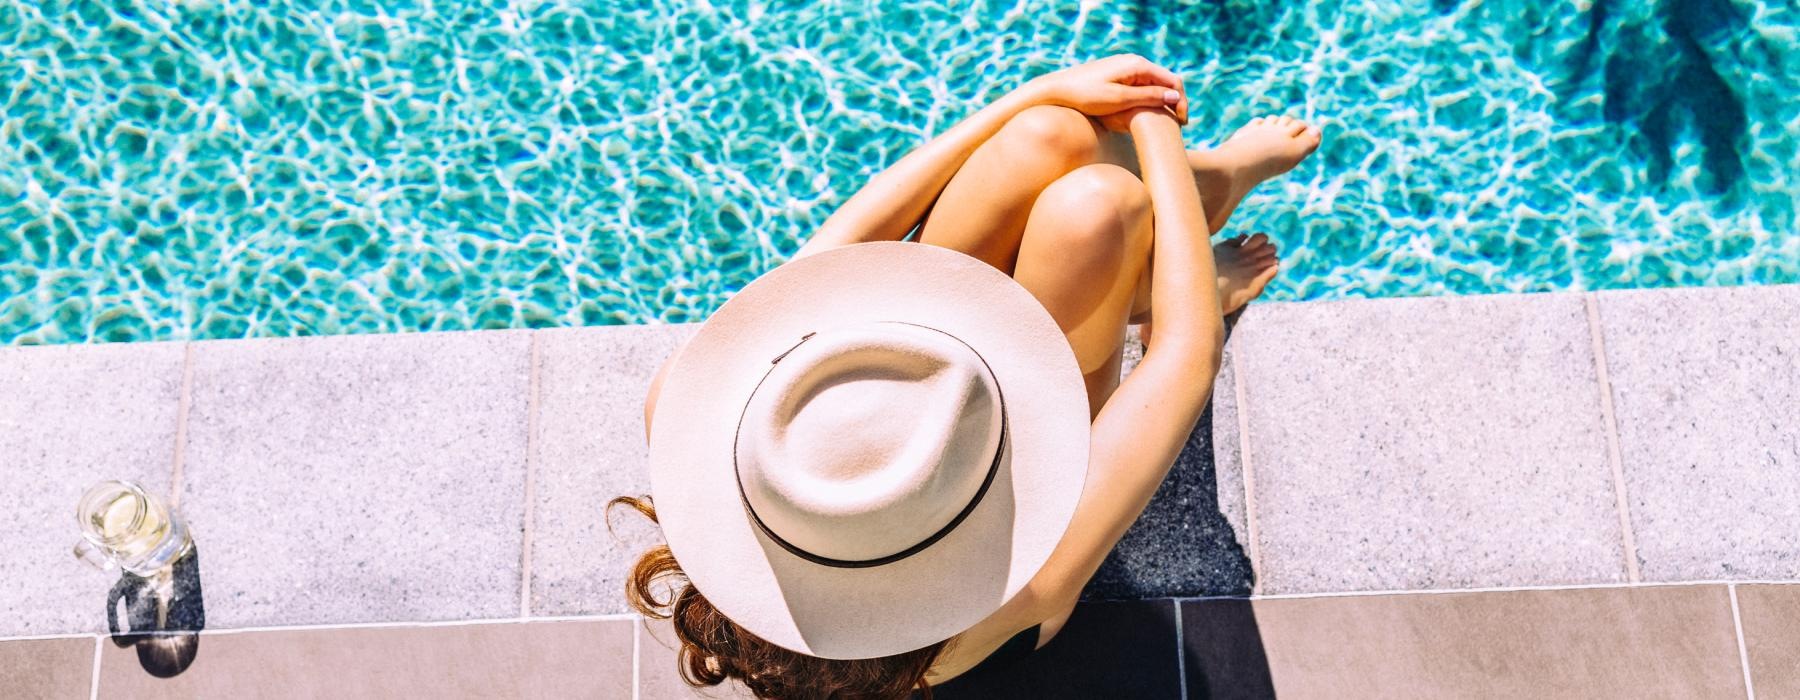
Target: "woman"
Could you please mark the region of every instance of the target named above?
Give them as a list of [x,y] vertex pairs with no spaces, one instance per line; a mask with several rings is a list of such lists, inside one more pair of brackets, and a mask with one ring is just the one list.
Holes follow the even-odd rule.
[[[788,264],[858,243],[901,240],[916,228],[919,242],[959,251],[1009,276],[1042,306],[1066,339],[1086,388],[1086,474],[1059,538],[1034,574],[991,613],[947,640],[878,658],[821,658],[765,641],[724,616],[684,580],[683,568],[663,546],[640,559],[627,586],[632,604],[648,617],[673,617],[689,682],[709,685],[733,678],[768,697],[888,697],[952,680],[1005,647],[1010,654],[1041,647],[1059,632],[1084,586],[1162,482],[1209,399],[1224,340],[1223,318],[1259,295],[1278,269],[1277,247],[1263,235],[1238,236],[1209,247],[1210,233],[1223,227],[1236,204],[1257,184],[1291,169],[1320,145],[1319,129],[1286,117],[1255,118],[1216,150],[1186,152],[1178,132],[1187,115],[1187,98],[1180,78],[1142,58],[1124,54],[1035,78],[908,155],[877,176],[833,214]],[[1145,357],[1121,385],[1123,343],[1128,323],[1142,323]],[[646,402],[646,433],[650,435],[659,394],[679,350],[653,379]],[[643,500],[617,499],[653,518],[657,513]]]

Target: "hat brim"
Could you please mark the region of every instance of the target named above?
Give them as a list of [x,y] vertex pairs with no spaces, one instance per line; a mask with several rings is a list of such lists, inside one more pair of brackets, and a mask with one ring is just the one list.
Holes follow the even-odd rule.
[[[1041,568],[1068,527],[1087,477],[1089,426],[1085,384],[1068,340],[1042,305],[1011,277],[961,252],[920,243],[876,242],[844,246],[788,262],[750,283],[714,313],[683,349],[662,386],[655,409],[650,454],[653,497],[665,539],[689,580],[720,612],[761,639],[801,653],[832,659],[874,658],[919,649],[965,631],[1012,599]],[[774,357],[791,348],[807,332],[878,320],[925,324],[953,334],[982,354],[1001,387],[1009,423],[1008,449],[990,491],[955,530],[920,552],[890,564],[865,568],[842,568],[813,563],[789,553],[761,532],[743,507],[733,467],[734,436],[741,410]],[[909,420],[904,407],[896,407],[892,420]]]

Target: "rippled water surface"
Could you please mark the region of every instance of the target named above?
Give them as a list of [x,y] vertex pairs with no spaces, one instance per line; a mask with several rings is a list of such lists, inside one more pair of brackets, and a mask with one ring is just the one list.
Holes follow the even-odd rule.
[[841,200],[906,150],[1032,75],[1109,52],[1137,51],[1183,72],[1196,96],[1190,143],[1204,147],[1256,114],[1285,112],[1324,124],[1327,142],[1311,161],[1250,197],[1232,226],[1272,232],[1289,258],[1270,295],[1281,300],[1799,281],[1800,10],[1789,0],[1371,1],[945,3],[941,2],[334,2],[0,2],[0,343],[264,336],[698,320],[758,274],[784,260]]

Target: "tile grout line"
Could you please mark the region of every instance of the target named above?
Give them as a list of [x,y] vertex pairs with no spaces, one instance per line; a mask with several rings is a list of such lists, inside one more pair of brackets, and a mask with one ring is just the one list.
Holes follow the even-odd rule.
[[193,342],[184,342],[182,369],[178,399],[177,418],[169,486],[169,502],[172,507],[179,507],[184,485],[185,472],[184,468],[190,408],[192,400]]
[[1630,583],[1615,582],[1580,584],[1503,586],[1479,588],[1444,589],[1397,589],[1350,591],[1241,595],[1206,595],[1182,598],[1189,601],[1224,600],[1299,600],[1337,598],[1400,596],[1422,596],[1452,594],[1473,594],[1531,592],[1545,592],[1644,588],[1746,585],[1775,585],[1800,586],[1800,581],[1738,580],[1693,580],[1689,581],[1661,581]]
[[94,659],[91,673],[90,684],[90,700],[97,700],[100,676],[103,636],[96,635],[94,638]]
[[524,496],[521,548],[521,582],[519,612],[521,617],[530,617],[531,577],[533,538],[533,521],[535,517],[535,475],[538,459],[539,397],[540,385],[540,340],[538,331],[531,331],[529,336],[527,424]]
[[1262,564],[1260,548],[1260,535],[1255,498],[1254,475],[1252,460],[1246,393],[1241,355],[1234,352],[1232,365],[1234,397],[1236,404],[1236,420],[1238,424],[1240,469],[1245,501],[1245,519],[1246,537],[1249,550],[1248,554],[1252,571],[1252,595],[1260,594],[1263,587]]
[[1614,488],[1616,510],[1621,524],[1622,544],[1628,582],[1639,583],[1641,579],[1634,533],[1631,522],[1628,493],[1623,472],[1622,457],[1617,428],[1617,422],[1596,294],[1590,292],[1583,295],[1600,394],[1600,405],[1610,467]]
[[641,668],[642,622],[634,621],[632,625],[633,631],[632,664],[632,700],[639,700],[641,696]]
[[1744,636],[1738,599],[1736,591],[1736,584],[1728,584],[1728,590],[1737,644],[1746,692],[1747,700],[1755,700],[1756,695],[1754,689],[1751,672],[1748,661],[1747,647]]
[[1184,635],[1181,611],[1181,600],[1171,600],[1174,617],[1175,641],[1177,656],[1178,681],[1180,689],[1180,696],[1182,700],[1188,700],[1185,666]]

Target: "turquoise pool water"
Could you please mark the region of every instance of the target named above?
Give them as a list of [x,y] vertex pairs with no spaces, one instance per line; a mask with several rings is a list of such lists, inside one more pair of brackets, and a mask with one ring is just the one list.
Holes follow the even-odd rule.
[[1251,196],[1232,224],[1269,232],[1286,247],[1289,264],[1269,296],[1296,299],[1799,281],[1800,10],[1789,0],[1374,1],[1146,2],[538,2],[269,3],[147,0],[131,3],[0,1],[0,343],[236,337],[698,320],[761,272],[783,261],[839,201],[910,147],[1031,75],[1109,52],[1136,51],[1180,70],[1195,94],[1190,140],[1204,146],[1256,114],[1285,112],[1324,124],[1326,144],[1306,165]]

